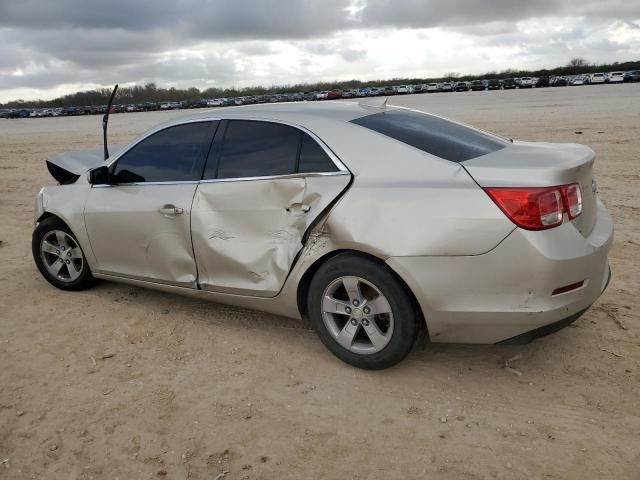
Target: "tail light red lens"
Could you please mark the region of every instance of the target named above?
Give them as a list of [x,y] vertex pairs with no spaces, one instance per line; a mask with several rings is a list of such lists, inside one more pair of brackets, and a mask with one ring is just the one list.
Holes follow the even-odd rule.
[[555,227],[563,223],[563,213],[567,213],[570,219],[576,218],[582,212],[582,201],[580,189],[577,183],[563,186],[551,187],[514,188],[508,187],[488,187],[484,189],[501,210],[519,227],[528,230],[541,230]]

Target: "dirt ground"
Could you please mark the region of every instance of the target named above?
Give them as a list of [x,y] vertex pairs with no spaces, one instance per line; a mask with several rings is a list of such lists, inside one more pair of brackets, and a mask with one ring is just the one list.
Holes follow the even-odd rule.
[[[52,183],[43,159],[62,151],[101,146],[100,117],[0,120],[0,479],[222,479],[334,479],[492,479],[639,479],[640,467],[640,84],[512,91],[429,94],[391,98],[390,102],[442,114],[518,139],[585,143],[598,153],[595,168],[600,194],[615,219],[616,237],[610,258],[614,277],[603,297],[572,327],[524,346],[421,345],[404,363],[380,373],[357,370],[332,357],[305,323],[108,282],[82,293],[63,293],[42,280],[32,261],[30,247],[34,195],[42,185]],[[177,112],[115,115],[110,119],[111,143],[122,143]]]

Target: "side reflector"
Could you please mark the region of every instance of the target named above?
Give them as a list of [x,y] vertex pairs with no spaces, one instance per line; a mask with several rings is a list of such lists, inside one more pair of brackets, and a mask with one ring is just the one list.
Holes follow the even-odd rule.
[[581,282],[578,282],[561,287],[557,288],[552,292],[552,296],[571,291],[579,288],[583,286],[584,285],[584,281],[579,281]]

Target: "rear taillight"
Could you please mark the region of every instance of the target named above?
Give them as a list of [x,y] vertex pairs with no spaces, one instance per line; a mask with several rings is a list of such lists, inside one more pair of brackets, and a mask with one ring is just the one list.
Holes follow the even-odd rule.
[[569,218],[573,219],[580,215],[582,208],[582,201],[580,189],[578,184],[572,184],[563,186],[549,187],[514,188],[508,187],[488,187],[483,189],[505,214],[519,227],[529,230],[541,230],[555,227],[563,223],[563,215],[566,211]]
[[582,210],[582,200],[580,188],[578,184],[572,184],[562,187],[566,210],[570,219],[575,218],[581,214]]

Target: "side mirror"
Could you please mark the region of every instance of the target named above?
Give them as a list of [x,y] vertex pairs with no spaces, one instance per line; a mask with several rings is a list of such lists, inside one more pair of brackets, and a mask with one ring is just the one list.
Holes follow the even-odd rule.
[[93,169],[89,172],[89,183],[92,185],[98,185],[109,184],[109,170],[108,166],[104,165]]

